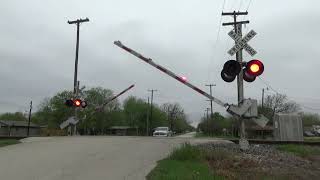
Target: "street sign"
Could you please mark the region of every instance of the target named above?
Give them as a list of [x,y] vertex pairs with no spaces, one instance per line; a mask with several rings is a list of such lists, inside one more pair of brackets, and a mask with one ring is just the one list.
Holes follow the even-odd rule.
[[233,30],[228,33],[228,34],[232,39],[236,41],[236,45],[235,45],[228,51],[228,55],[229,54],[232,56],[237,52],[243,48],[244,49],[252,56],[254,56],[257,52],[249,45],[246,43],[249,41],[257,34],[254,30],[251,30],[247,35],[242,38],[241,37],[240,35],[236,33]]

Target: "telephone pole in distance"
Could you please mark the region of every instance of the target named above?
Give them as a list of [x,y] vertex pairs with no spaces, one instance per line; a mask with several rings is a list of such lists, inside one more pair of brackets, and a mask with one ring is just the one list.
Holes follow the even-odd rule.
[[[150,127],[149,128],[153,127],[151,126],[152,124],[153,107],[153,96],[154,92],[159,91],[155,89],[152,89],[147,91],[151,92],[151,96],[150,111],[149,125]],[[150,130],[149,132],[151,132]]]
[[[209,86],[210,88],[210,94],[212,97],[212,86],[216,86],[216,84],[207,84],[204,86]],[[211,113],[211,119],[213,116],[213,107],[212,100],[208,100],[210,101]]]

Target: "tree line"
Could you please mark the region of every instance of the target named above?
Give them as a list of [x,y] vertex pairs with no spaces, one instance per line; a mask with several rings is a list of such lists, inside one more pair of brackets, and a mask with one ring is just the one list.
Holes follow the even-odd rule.
[[[79,124],[77,126],[78,131],[82,134],[105,134],[110,126],[128,126],[137,128],[139,135],[146,135],[148,126],[151,130],[160,126],[166,126],[171,128],[171,130],[177,133],[181,133],[187,130],[192,130],[193,127],[187,122],[187,117],[181,105],[177,103],[166,103],[162,105],[153,104],[152,118],[150,115],[150,105],[142,99],[134,96],[130,96],[121,104],[117,98],[103,107],[102,111],[96,111],[96,108],[100,106],[114,95],[112,90],[98,87],[88,89],[82,88],[80,92],[81,98],[85,100],[89,105],[85,108],[79,108],[77,116],[80,120]],[[64,90],[49,98],[45,98],[40,104],[37,112],[32,113],[32,122],[41,125],[47,125],[49,129],[59,129],[59,125],[70,117],[74,115],[74,107],[68,107],[64,104],[65,100],[73,97],[73,92],[71,91]],[[28,120],[22,115],[24,114],[17,112],[19,113],[7,113],[0,115],[0,119],[13,120]],[[147,119],[149,119],[149,123],[147,126]]]
[[[269,95],[264,99],[264,104],[259,104],[258,109],[259,114],[262,114],[269,119],[268,125],[272,126],[273,122],[273,117],[275,113],[295,113],[301,116],[303,125],[305,127],[309,127],[313,125],[320,125],[320,117],[318,114],[306,113],[301,111],[300,105],[295,102],[288,99],[286,95],[282,94],[275,94]],[[223,116],[216,112],[212,116],[206,117],[202,117],[198,125],[197,130],[202,132],[208,135],[225,135],[238,136],[239,126],[239,121],[235,118],[231,116]],[[255,125],[253,122],[246,121],[246,126]]]

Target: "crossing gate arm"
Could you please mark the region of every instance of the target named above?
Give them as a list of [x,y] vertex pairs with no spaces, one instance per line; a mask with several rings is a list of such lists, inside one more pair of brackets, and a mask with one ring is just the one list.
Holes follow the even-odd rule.
[[208,98],[217,104],[226,108],[228,108],[230,105],[214,97],[200,89],[188,82],[184,79],[181,77],[176,75],[176,74],[160,65],[159,65],[154,62],[153,62],[151,58],[147,58],[135,51],[122,44],[120,41],[114,41],[114,44],[123,49],[147,63],[161,71],[166,74],[177,80],[182,83],[194,90]]
[[133,83],[132,85],[127,88],[115,96],[111,98],[106,100],[106,102],[105,102],[100,106],[96,107],[96,111],[100,111],[109,103],[123,94],[135,86]]

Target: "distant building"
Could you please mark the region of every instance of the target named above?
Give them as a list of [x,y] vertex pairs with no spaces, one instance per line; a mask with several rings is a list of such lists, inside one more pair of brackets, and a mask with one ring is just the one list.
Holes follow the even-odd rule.
[[[18,121],[4,120],[0,120],[0,136],[15,136],[20,137],[27,136],[28,122],[26,121]],[[40,126],[30,122],[29,136],[39,136],[40,134]]]
[[246,129],[248,138],[253,139],[268,139],[272,140],[273,138],[273,133],[274,129],[272,125],[266,125],[265,127],[261,127],[257,125],[254,125],[247,128]]
[[269,120],[265,126],[262,126],[258,124],[252,119],[246,119],[245,123],[246,127],[246,137],[249,139],[268,139],[272,140],[273,138],[273,133],[274,127],[273,129],[273,124],[272,120]]

